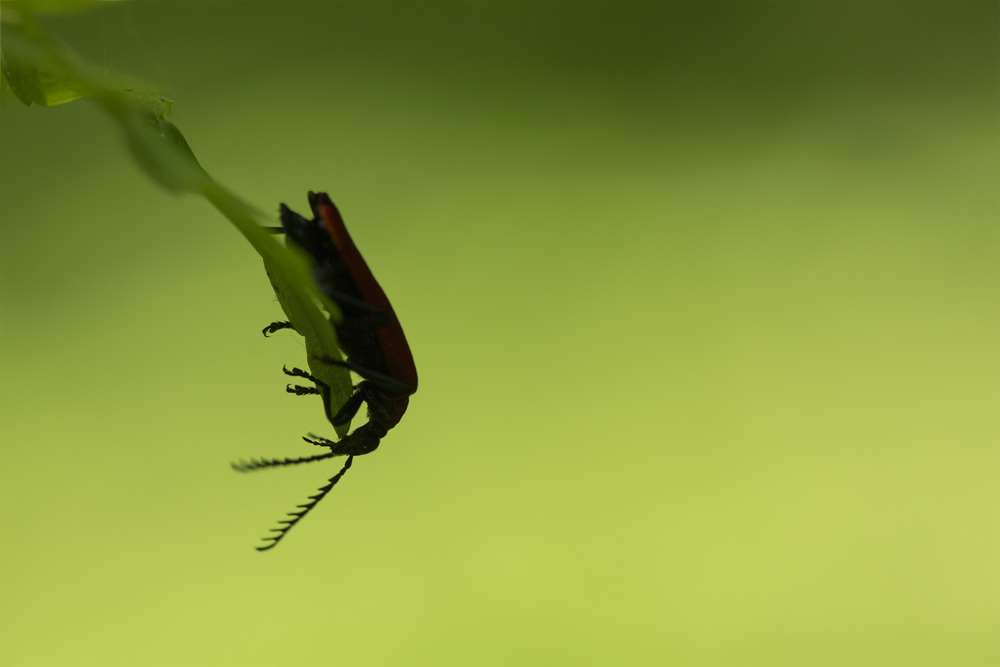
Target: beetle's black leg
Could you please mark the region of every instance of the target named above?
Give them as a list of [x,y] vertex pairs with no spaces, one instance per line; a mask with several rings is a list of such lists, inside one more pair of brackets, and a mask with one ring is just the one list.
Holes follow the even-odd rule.
[[367,392],[359,389],[364,383],[361,384],[351,396],[342,406],[336,414],[331,420],[334,427],[349,423],[355,417],[361,406],[367,397]]
[[306,442],[318,446],[330,448],[334,447],[338,443],[336,442],[319,436],[310,432],[308,436],[303,436],[302,439]]
[[367,368],[354,363],[349,360],[337,360],[330,357],[321,357],[320,361],[327,364],[346,368],[356,373],[364,379],[371,381],[380,387],[395,395],[409,395],[414,393],[413,388],[406,383],[387,375]]
[[281,322],[273,322],[262,330],[263,335],[266,337],[274,333],[283,329],[295,329],[291,322],[285,321]]
[[305,378],[313,382],[317,387],[307,387],[299,385],[286,385],[286,391],[301,396],[321,393],[320,387],[327,387],[326,383],[313,376],[307,372],[298,368],[289,369],[283,365],[283,372],[288,376]]
[[350,319],[352,323],[358,323],[373,327],[386,326],[392,323],[395,319],[392,314],[368,303],[363,300],[345,293],[326,287],[325,292],[342,310],[351,310]]
[[305,378],[313,382],[318,385],[326,385],[322,381],[303,370],[294,367],[289,369],[283,365],[283,373],[289,376]]
[[279,206],[279,218],[282,224],[282,228],[291,240],[304,248],[312,247],[313,242],[326,236],[325,230],[321,230],[314,222],[305,218],[292,210],[283,203]]
[[387,326],[393,323],[395,319],[391,314],[381,310],[375,309],[359,313],[352,313],[349,318],[353,326],[363,326],[376,328]]
[[369,404],[369,421],[338,441],[332,441],[310,434],[311,437],[302,437],[305,441],[318,446],[329,448],[331,453],[335,456],[360,456],[374,451],[379,445],[380,441],[386,434],[387,430],[385,426],[391,416],[392,404],[387,402],[380,403],[375,400],[375,405]]
[[299,385],[290,385],[286,385],[286,393],[292,393],[298,396],[317,394],[321,393],[319,389],[315,387],[307,387]]

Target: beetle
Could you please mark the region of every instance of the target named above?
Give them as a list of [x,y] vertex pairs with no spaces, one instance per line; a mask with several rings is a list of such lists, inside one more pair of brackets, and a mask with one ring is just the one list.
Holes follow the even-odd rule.
[[[256,548],[261,551],[271,549],[327,494],[352,465],[354,457],[373,452],[388,432],[399,423],[418,384],[417,372],[407,340],[390,302],[349,235],[340,213],[326,193],[308,192],[308,200],[314,217],[308,220],[281,203],[280,210],[281,227],[274,230],[285,233],[288,240],[306,252],[312,262],[312,276],[321,292],[333,301],[341,311],[341,318],[329,318],[346,358],[342,361],[324,357],[323,363],[346,367],[362,378],[351,397],[333,414],[329,386],[303,370],[282,368],[287,375],[311,380],[315,387],[287,386],[286,391],[300,395],[321,393],[328,418],[335,427],[350,423],[363,404],[367,404],[368,422],[336,442],[315,436],[302,438],[307,442],[328,449],[325,453],[307,457],[242,461],[232,467],[242,472],[271,467],[308,463],[338,456],[348,456],[345,465],[326,485],[273,530],[275,535],[263,538],[271,543]],[[265,336],[285,328],[294,328],[290,322],[274,322],[263,330]]]

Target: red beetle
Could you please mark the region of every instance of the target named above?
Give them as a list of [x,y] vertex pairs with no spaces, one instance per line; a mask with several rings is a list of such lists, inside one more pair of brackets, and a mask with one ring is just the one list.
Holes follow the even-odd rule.
[[[336,426],[348,423],[365,402],[368,407],[368,422],[338,441],[305,437],[306,441],[330,450],[320,455],[288,459],[253,459],[232,466],[241,471],[311,462],[344,455],[348,457],[341,471],[295,512],[291,512],[265,541],[271,541],[257,550],[270,549],[327,494],[351,466],[354,456],[373,452],[388,431],[398,423],[407,409],[409,398],[417,389],[417,373],[406,338],[388,299],[353,242],[338,210],[326,194],[309,192],[308,199],[315,218],[308,220],[282,204],[280,209],[281,229],[291,242],[303,249],[311,258],[313,276],[320,290],[340,307],[341,321],[330,318],[346,361],[324,359],[326,363],[347,367],[362,378],[351,398],[332,416],[329,386],[300,369],[285,369],[286,374],[311,380],[316,387],[289,386],[288,391],[299,395],[317,393],[322,394],[328,418]],[[292,326],[290,322],[275,322],[264,330],[265,335]]]

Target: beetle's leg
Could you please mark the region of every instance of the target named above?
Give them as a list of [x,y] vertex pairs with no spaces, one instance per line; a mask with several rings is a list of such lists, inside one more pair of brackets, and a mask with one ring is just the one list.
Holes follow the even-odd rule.
[[371,311],[360,314],[351,314],[350,319],[351,323],[356,326],[361,325],[374,328],[387,326],[393,323],[395,319],[392,315],[384,311],[377,309],[372,309]]
[[365,383],[362,383],[345,403],[341,407],[331,420],[334,427],[349,423],[355,417],[361,406],[367,397],[367,393],[359,388]]
[[375,327],[391,325],[395,319],[392,314],[368,303],[363,300],[345,293],[327,288],[324,293],[335,302],[342,311],[349,308],[359,312],[352,312],[348,318],[353,322]]
[[294,367],[290,369],[283,365],[283,373],[289,376],[305,378],[313,382],[318,385],[326,385],[322,381],[303,370]]
[[283,203],[279,206],[279,218],[287,238],[305,248],[311,247],[313,243],[327,236],[325,230],[321,230],[313,221],[305,218],[292,210]]
[[320,357],[320,361],[327,364],[346,368],[356,373],[364,379],[371,381],[395,395],[409,395],[414,393],[413,388],[408,384],[390,376],[367,368],[347,360],[342,361],[334,359],[330,357]]
[[303,437],[305,441],[315,445],[329,448],[333,456],[360,456],[376,450],[381,440],[386,434],[384,419],[385,415],[374,416],[370,414],[369,421],[338,441],[331,441],[317,436]]
[[262,330],[263,335],[266,337],[274,333],[283,329],[295,329],[291,322],[285,321],[280,321],[278,322],[273,322]]
[[323,447],[331,448],[337,444],[337,442],[319,436],[310,432],[308,436],[303,436],[302,439],[307,443]]
[[307,387],[299,385],[290,385],[286,385],[286,393],[292,393],[298,396],[317,394],[321,393],[319,389],[315,387]]
[[294,377],[301,377],[311,381],[317,386],[313,387],[307,387],[299,385],[286,385],[286,391],[300,396],[304,395],[319,394],[321,393],[320,387],[327,387],[326,383],[313,376],[307,372],[298,368],[289,369],[283,365],[283,371],[286,375]]

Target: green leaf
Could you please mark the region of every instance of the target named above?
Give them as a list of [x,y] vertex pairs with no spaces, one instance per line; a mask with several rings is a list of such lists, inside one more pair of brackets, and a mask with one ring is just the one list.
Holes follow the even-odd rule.
[[[349,370],[326,363],[322,359],[330,357],[329,350],[338,348],[333,326],[327,321],[319,322],[312,317],[313,305],[302,299],[302,294],[287,282],[287,275],[277,270],[272,270],[265,260],[265,266],[280,305],[295,329],[304,337],[309,368],[311,374],[331,388],[330,406],[326,406],[330,416],[334,415],[350,396],[353,390]],[[343,437],[349,429],[349,424],[335,428],[339,436]],[[337,359],[341,358],[338,351]]]
[[[308,364],[312,374],[331,387],[330,414],[334,414],[353,392],[349,374],[345,369],[325,363],[323,359],[342,360],[330,317],[341,318],[337,306],[320,292],[312,278],[308,258],[278,243],[264,227],[267,217],[216,183],[201,166],[182,134],[168,118],[173,101],[149,91],[141,82],[104,75],[86,63],[67,47],[58,43],[23,9],[33,3],[20,3],[18,10],[5,2],[0,15],[0,50],[4,82],[25,105],[51,106],[86,97],[100,105],[117,123],[135,160],[155,180],[170,191],[195,193],[203,196],[237,227],[262,258],[268,275],[288,319],[305,338]],[[346,435],[349,424],[336,429],[339,436]]]
[[[205,188],[203,194],[240,230],[261,256],[279,302],[292,325],[305,339],[308,365],[311,373],[331,388],[329,414],[333,416],[354,391],[347,369],[324,363],[323,359],[342,360],[334,329],[320,305],[339,321],[340,314],[335,304],[319,291],[311,276],[308,258],[302,253],[280,245],[273,239],[272,235],[256,221],[262,216],[212,181]],[[337,436],[343,437],[349,429],[350,423],[336,427]]]
[[88,95],[92,90],[86,78],[79,76],[70,62],[73,56],[44,32],[27,13],[4,6],[0,18],[0,44],[2,48],[2,68],[7,83],[18,98],[26,105],[52,106],[68,102]]

